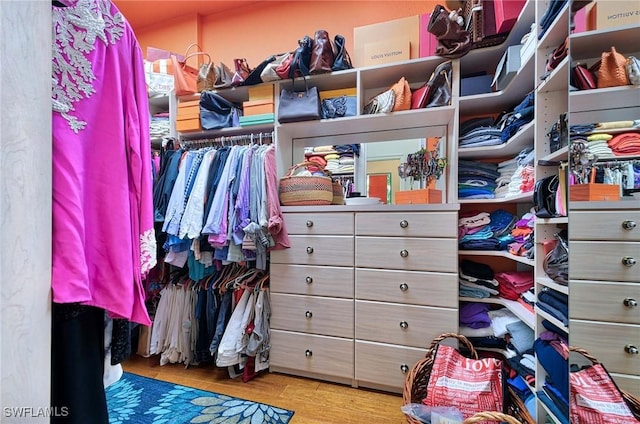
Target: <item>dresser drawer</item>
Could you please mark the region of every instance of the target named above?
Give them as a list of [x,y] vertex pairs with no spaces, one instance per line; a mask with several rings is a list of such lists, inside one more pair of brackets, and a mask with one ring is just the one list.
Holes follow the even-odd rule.
[[622,261],[640,261],[640,243],[622,242],[575,241],[571,240],[569,246],[569,253],[570,257],[569,268],[571,279],[640,282],[640,264],[625,266]]
[[288,213],[284,214],[286,227],[288,234],[309,235],[353,235],[354,223],[354,217],[353,213]]
[[571,290],[569,300],[569,309],[571,318],[621,323],[640,324],[640,284],[628,283],[612,283],[577,281],[571,280],[570,284]]
[[458,331],[458,310],[430,307],[405,305],[401,304],[390,304],[356,300],[356,339],[424,348],[428,347],[433,339],[442,333]]
[[458,272],[457,239],[412,238],[374,237],[356,237],[356,267],[395,269],[425,271]]
[[457,238],[457,213],[453,212],[394,212],[392,213],[357,213],[355,218],[356,222],[356,235],[377,236],[422,237],[430,237]]
[[270,322],[271,328],[332,336],[354,338],[354,307],[353,300],[322,297],[305,296],[275,293],[271,293],[271,307],[272,313]]
[[640,211],[634,210],[626,211],[572,211],[570,216],[571,228],[571,240],[604,240],[627,241],[640,241]]
[[287,332],[273,329],[271,335],[270,366],[297,370],[312,373],[334,376],[342,378],[353,378],[354,370],[354,340]]
[[426,349],[413,348],[362,341],[356,341],[355,346],[355,377],[360,385],[366,385],[367,382],[377,385],[387,386],[393,389],[398,393],[402,393],[407,373],[410,371],[414,364],[424,357],[426,353]]
[[627,353],[624,346],[631,345],[640,349],[640,326],[628,324],[615,324],[576,320],[570,320],[570,339],[571,345],[581,347],[601,361],[609,372],[615,372],[627,374],[640,374],[640,355]]
[[419,305],[458,308],[459,299],[458,288],[458,274],[453,274],[426,272],[386,270],[356,269],[356,298],[362,300],[368,300]]
[[353,298],[354,294],[354,273],[353,268],[322,266],[292,265],[272,263],[270,267],[270,288],[272,293],[286,293],[317,296],[327,296],[334,297]]
[[353,256],[354,240],[352,236],[300,236],[293,235],[289,236],[290,244],[290,248],[286,249],[272,251],[270,254],[272,263],[315,265],[353,266],[354,261]]

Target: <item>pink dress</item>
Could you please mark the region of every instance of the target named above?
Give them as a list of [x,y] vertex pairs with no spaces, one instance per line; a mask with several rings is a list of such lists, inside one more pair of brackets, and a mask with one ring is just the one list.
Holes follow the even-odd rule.
[[131,28],[117,8],[108,0],[64,0],[65,7],[52,7],[54,36],[52,84],[53,120],[53,210],[52,277],[53,301],[59,303],[80,303],[105,309],[113,316],[148,325],[150,321],[144,302],[145,297],[142,279],[156,263],[156,245],[153,227],[152,176],[149,128],[149,107],[145,82],[142,52]]

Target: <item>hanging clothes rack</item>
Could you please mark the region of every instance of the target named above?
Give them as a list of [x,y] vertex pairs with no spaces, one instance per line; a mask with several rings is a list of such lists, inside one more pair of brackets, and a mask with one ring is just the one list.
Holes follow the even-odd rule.
[[220,136],[208,138],[180,140],[180,145],[183,149],[187,150],[195,148],[207,147],[224,146],[242,145],[257,144],[261,145],[266,144],[270,144],[273,142],[275,135],[273,131],[229,136]]

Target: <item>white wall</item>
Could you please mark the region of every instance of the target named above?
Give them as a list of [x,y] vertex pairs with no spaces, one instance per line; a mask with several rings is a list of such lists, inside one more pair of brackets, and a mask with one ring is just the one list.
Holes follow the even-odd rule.
[[[49,418],[37,416],[38,408],[47,408],[50,404],[51,311],[50,304],[51,238],[51,3],[47,1],[16,1],[0,0],[0,241],[1,345],[0,370],[1,378],[0,423],[49,423]],[[23,418],[14,417],[10,408],[35,408],[31,411],[23,409]]]

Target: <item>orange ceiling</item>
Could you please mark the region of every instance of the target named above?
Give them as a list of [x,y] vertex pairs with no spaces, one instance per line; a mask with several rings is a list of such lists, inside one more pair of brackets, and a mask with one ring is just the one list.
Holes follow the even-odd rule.
[[202,15],[207,15],[225,12],[242,7],[246,7],[254,5],[257,3],[267,3],[269,0],[237,0],[233,1],[221,0],[194,0],[182,1],[160,0],[113,0],[113,2],[124,15],[134,29],[138,29],[157,24],[176,17],[198,13]]

